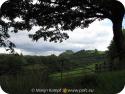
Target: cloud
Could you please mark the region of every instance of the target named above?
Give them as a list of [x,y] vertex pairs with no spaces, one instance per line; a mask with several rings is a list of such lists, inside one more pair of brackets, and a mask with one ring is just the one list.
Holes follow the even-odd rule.
[[[62,52],[66,50],[70,50],[77,51],[83,49],[95,49],[95,48],[99,50],[106,50],[111,41],[113,36],[112,31],[112,24],[109,20],[105,19],[105,20],[98,22],[100,21],[96,21],[89,26],[89,28],[83,29],[78,28],[73,31],[74,32],[68,31],[67,32],[69,35],[69,39],[64,41],[61,43],[54,43],[46,42],[41,39],[37,42],[33,42],[32,40],[28,38],[28,32],[26,31],[20,31],[20,32],[16,34],[12,34],[11,38],[10,40],[14,42],[16,45],[16,49],[19,53],[23,52],[21,53],[28,55],[26,54],[35,55],[42,55],[57,54],[57,55]],[[6,53],[5,49],[4,48],[0,48],[0,52],[2,53]],[[34,27],[32,31],[29,33],[32,33],[38,29],[38,27]],[[125,4],[125,0],[118,0],[120,1],[124,4]],[[0,4],[3,4],[1,3],[7,0],[2,0],[1,2],[0,0]]]
[[[57,55],[66,50],[70,50],[77,51],[83,49],[95,49],[95,48],[99,50],[106,50],[108,45],[109,45],[111,40],[112,40],[113,35],[112,32],[112,28],[111,24],[112,24],[109,20],[105,19],[107,20],[100,21],[96,21],[89,26],[89,28],[82,29],[78,28],[73,31],[74,32],[68,31],[64,31],[68,33],[69,37],[69,39],[67,40],[65,40],[61,43],[51,43],[47,41],[46,42],[41,39],[37,42],[33,42],[32,40],[28,38],[28,32],[26,31],[20,31],[19,33],[15,34],[11,34],[11,36],[10,40],[14,42],[16,45],[17,46],[16,49],[18,49],[18,52],[23,52],[21,53],[28,55],[26,54],[35,55],[46,55],[55,54]],[[36,29],[35,27],[31,32],[31,33],[35,31]]]

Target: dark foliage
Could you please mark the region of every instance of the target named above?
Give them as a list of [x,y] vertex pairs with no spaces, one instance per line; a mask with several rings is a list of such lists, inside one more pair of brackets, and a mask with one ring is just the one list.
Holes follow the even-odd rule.
[[[22,71],[24,71],[24,69],[21,69],[27,67],[30,69],[34,68],[34,66],[36,66],[35,68],[38,69],[42,67],[42,68],[47,70],[49,73],[60,72],[61,72],[63,68],[63,71],[71,70],[78,67],[83,67],[89,64],[91,64],[103,61],[104,59],[104,53],[98,54],[98,55],[95,53],[90,53],[86,51],[84,52],[80,51],[73,54],[69,54],[71,55],[67,54],[58,56],[53,55],[47,56],[21,56],[9,55],[1,54],[0,57],[0,75],[7,74],[11,74],[16,73]],[[78,54],[78,53],[82,53],[83,54]],[[62,65],[63,62],[63,67]],[[92,52],[94,52],[93,50]]]
[[[108,51],[106,52],[107,54],[108,64],[109,62],[110,66],[114,67],[116,69],[120,69],[118,68],[124,69],[125,63],[124,65],[125,59],[122,59],[122,62],[120,62],[121,57],[120,59],[119,54],[117,51],[117,46],[115,44],[114,40],[112,40],[108,48]],[[124,35],[125,37],[125,29],[122,30]],[[124,52],[120,53],[124,55],[122,56],[125,56],[123,53]]]
[[[3,18],[7,19],[10,21],[7,23],[1,20],[1,22],[6,23],[8,25],[6,27],[8,28],[13,27],[12,33],[13,32],[17,32],[20,30],[31,30],[33,26],[38,26],[41,28],[33,34],[29,35],[29,37],[36,41],[42,38],[46,41],[47,40],[56,42],[58,41],[62,42],[63,40],[68,38],[68,35],[65,33],[60,31],[69,30],[73,30],[78,27],[84,28],[89,26],[89,24],[90,24],[97,19],[100,20],[107,18],[108,18],[113,21],[113,23],[121,22],[123,18],[124,13],[124,9],[123,5],[119,2],[115,0],[37,0],[37,3],[33,4],[33,0],[8,0],[2,5],[1,9],[1,13],[0,17]],[[116,44],[120,43],[121,40],[119,39],[119,38],[121,35],[117,37],[116,41],[119,40]],[[17,21],[13,20],[18,17],[21,21]],[[10,42],[9,48],[14,47],[14,45],[10,45],[12,44]],[[3,26],[3,24],[1,23],[0,24]],[[6,34],[5,36],[8,38]],[[6,45],[2,45],[0,46],[4,46]],[[114,21],[119,20],[116,22]],[[4,34],[3,32],[2,35]]]
[[[118,57],[117,48],[115,44],[114,40],[112,40],[108,48],[108,50],[107,54],[109,58],[113,60],[113,59]],[[125,37],[125,29],[122,30],[124,35]]]
[[26,60],[23,60],[25,59],[21,56],[7,55],[0,55],[0,59],[1,57],[0,62],[0,75],[11,74],[15,74],[19,72],[20,70],[21,72],[21,66],[25,64],[26,64]]

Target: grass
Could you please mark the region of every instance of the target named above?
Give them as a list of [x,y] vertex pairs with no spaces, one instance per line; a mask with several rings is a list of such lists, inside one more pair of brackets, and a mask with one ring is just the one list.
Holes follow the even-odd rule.
[[48,79],[47,80],[47,75],[48,75],[47,71],[43,69],[42,70],[38,70],[32,69],[31,71],[31,68],[28,68],[28,70],[24,70],[23,72],[19,73],[16,75],[4,75],[0,76],[0,83],[3,89],[7,92],[9,92],[9,94],[29,94],[33,93],[31,91],[32,88],[42,88],[46,87],[46,83]]
[[[59,80],[55,79],[57,80],[53,80],[53,84],[51,85],[54,85],[56,87],[71,88],[81,88],[94,89],[95,92],[91,94],[116,94],[122,90],[125,83],[125,70],[121,70],[123,71],[116,71],[108,72],[98,73],[88,74],[84,74],[80,76],[76,76],[67,78],[65,76],[65,79],[64,77],[62,81],[58,79]],[[85,94],[89,94],[87,93],[82,93]]]
[[[115,71],[109,72],[101,73],[97,75],[97,79],[99,84],[98,85],[95,89],[97,92],[97,94],[115,94],[121,91],[123,88],[125,84],[125,70],[121,70],[123,71]],[[101,93],[102,92],[104,93]]]
[[[94,63],[89,65],[88,65],[84,67],[75,68],[75,69],[68,71],[64,71],[62,72],[63,78],[68,78],[79,77],[84,75],[93,73],[95,70],[94,71],[95,65],[96,64],[98,63]],[[50,77],[57,80],[61,78],[61,72],[59,73],[52,74],[48,77]],[[99,63],[100,63],[100,62],[99,61]]]
[[[90,73],[91,70],[83,68],[77,68],[71,71],[68,71],[62,72],[63,79],[68,78],[79,77],[84,75]],[[50,78],[57,80],[61,78],[61,73],[54,73],[56,74],[52,74],[48,77],[52,77]]]
[[[94,89],[94,93],[89,93],[92,94],[115,94],[122,90],[123,87],[125,83],[125,70],[119,71],[113,71],[107,72],[95,73],[89,69],[95,70],[94,69],[94,65],[96,64],[93,64],[89,65],[84,68],[80,67],[72,70],[63,72],[63,78],[61,81],[60,76],[61,75],[60,73],[50,74],[48,78],[48,71],[43,68],[44,67],[39,68],[39,70],[34,70],[37,69],[38,69],[39,66],[37,65],[32,68],[29,66],[24,68],[24,69],[28,69],[30,71],[26,71],[22,73],[15,75],[6,75],[0,76],[0,84],[1,84],[3,89],[10,94],[32,94],[31,89],[34,88],[78,88],[83,89],[85,88],[90,89]],[[85,94],[90,94],[88,93],[82,93]],[[34,92],[33,94],[35,94]]]
[[[125,83],[125,70],[117,71],[113,71],[97,73],[94,73],[87,69],[83,68],[78,68],[76,69],[75,69],[71,71],[67,72],[63,72],[63,77],[62,81],[61,80],[60,75],[61,75],[60,73],[52,74],[53,75],[49,76],[53,78],[53,84],[57,86],[56,87],[73,88],[91,88],[95,90],[94,94],[115,94],[121,91],[122,90]],[[87,68],[94,68],[94,64],[87,66]],[[63,83],[59,83],[61,82],[62,82]]]

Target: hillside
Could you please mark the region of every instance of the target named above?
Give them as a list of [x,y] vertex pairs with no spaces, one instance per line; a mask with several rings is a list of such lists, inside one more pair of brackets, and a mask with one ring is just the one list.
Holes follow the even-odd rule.
[[81,50],[77,52],[73,52],[72,55],[70,52],[70,55],[67,51],[62,53],[62,55],[61,53],[59,57],[64,58],[64,65],[67,65],[67,63],[71,63],[69,64],[75,67],[72,68],[77,67],[75,68],[79,67],[83,67],[89,64],[95,63],[99,62],[97,63],[102,62],[104,62],[105,58],[105,52],[101,51],[93,50]]
[[[69,51],[69,50],[57,56],[53,55],[47,56],[24,56],[4,55],[0,55],[0,67],[3,72],[4,69],[4,74],[1,73],[0,78],[1,85],[4,90],[10,94],[25,94],[31,94],[31,89],[34,88],[64,88],[69,89],[78,88],[83,89],[85,88],[94,90],[94,93],[91,94],[115,94],[120,91],[123,87],[123,85],[125,82],[125,74],[124,76],[125,71],[115,71],[99,72],[95,72],[95,64],[99,64],[105,61],[105,52],[94,50],[82,50],[77,52]],[[79,94],[89,94],[91,93],[86,93],[82,92],[84,93],[76,93]],[[67,93],[70,94],[75,94],[73,93]],[[54,94],[56,93],[52,93],[50,94]]]
[[[15,71],[19,69],[20,69],[20,67],[30,66],[34,66],[34,64],[36,64],[43,67],[43,66],[47,68],[51,72],[56,72],[61,71],[61,68],[63,67],[63,70],[71,70],[75,68],[79,68],[80,66],[80,68],[90,64],[96,63],[103,62],[105,58],[105,52],[103,52],[95,50],[83,50],[76,52],[70,51],[72,50],[68,50],[62,53],[58,56],[53,55],[47,56],[24,56],[20,55],[22,56],[15,55],[17,56],[13,55],[1,54],[0,57],[1,58],[0,61],[0,66],[1,70],[0,73],[4,71],[13,71],[11,70]],[[62,62],[63,62],[63,66],[62,66]]]

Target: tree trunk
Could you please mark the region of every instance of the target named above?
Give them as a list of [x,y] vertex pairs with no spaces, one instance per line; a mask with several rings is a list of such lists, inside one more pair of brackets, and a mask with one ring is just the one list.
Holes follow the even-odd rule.
[[[118,63],[119,63],[117,67],[119,66],[120,69],[124,69],[125,67],[125,40],[122,30],[122,22],[116,23],[118,22],[114,22],[113,25],[113,29],[114,37],[113,38],[116,48],[117,55],[114,59],[114,61],[117,57],[118,59]],[[114,63],[114,62],[113,61],[113,63]]]
[[125,42],[124,44],[125,40],[122,30],[122,24],[125,11],[125,9],[123,5],[123,4],[118,1],[114,0],[113,5],[112,4],[110,11],[111,9],[111,15],[112,15],[111,19],[113,24],[113,32],[114,36],[113,39],[115,43],[116,46],[119,59],[121,62],[121,59],[123,59],[125,55]]
[[120,21],[121,22],[115,21],[113,23],[113,32],[114,36],[113,39],[115,43],[117,50],[117,52],[121,59],[123,55],[124,53],[125,55],[125,47],[124,43],[125,45],[124,40],[124,36],[122,30],[122,22]]

